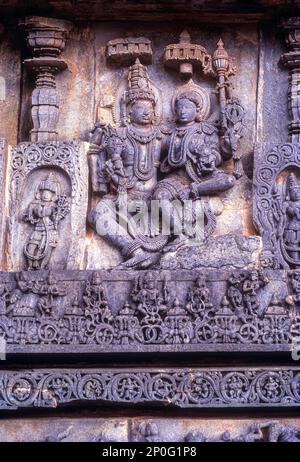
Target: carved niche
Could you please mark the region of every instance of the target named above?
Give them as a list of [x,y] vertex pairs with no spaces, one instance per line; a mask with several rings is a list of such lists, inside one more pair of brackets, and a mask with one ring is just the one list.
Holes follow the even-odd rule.
[[277,144],[267,143],[257,147],[255,154],[255,163],[253,184],[254,188],[254,220],[261,234],[263,243],[263,251],[261,255],[262,266],[275,269],[290,268],[298,268],[300,264],[300,217],[299,213],[300,195],[300,172],[299,168],[300,156],[300,145],[296,143],[289,143]]
[[[222,40],[218,41],[216,51],[211,56],[202,45],[193,45],[187,32],[182,32],[179,44],[166,46],[164,60],[167,68],[179,68],[181,76],[190,78],[177,88],[170,103],[174,118],[171,124],[164,119],[165,110],[158,86],[150,78],[148,70],[140,61],[140,54],[145,63],[144,48],[136,47],[134,54],[127,39],[108,42],[107,56],[120,55],[120,63],[132,63],[128,70],[127,82],[122,82],[116,92],[112,109],[114,122],[113,126],[99,119],[89,136],[91,156],[97,156],[97,164],[91,163],[93,192],[102,196],[92,208],[88,219],[96,233],[121,254],[120,269],[143,269],[157,266],[163,253],[176,252],[180,247],[190,245],[191,238],[204,241],[211,237],[216,229],[217,215],[221,213],[214,211],[210,200],[233,188],[242,173],[238,143],[244,132],[244,110],[238,99],[233,95],[230,77],[236,73],[234,62],[225,49]],[[191,79],[194,67],[205,75],[209,74],[216,80],[219,103],[218,114],[212,116],[210,93]],[[164,223],[154,223],[152,206],[157,205],[161,214],[170,217],[170,233],[164,233]],[[224,161],[232,159],[233,172],[224,170]],[[190,206],[183,219],[181,210],[188,202]],[[144,44],[142,37],[138,43]]]
[[56,142],[22,143],[16,146],[11,152],[9,173],[10,179],[9,201],[10,213],[6,246],[8,251],[8,269],[26,269],[33,270],[53,268],[60,269],[82,267],[83,261],[86,231],[85,223],[82,218],[87,214],[88,176],[85,148],[84,143],[73,141],[69,142]]

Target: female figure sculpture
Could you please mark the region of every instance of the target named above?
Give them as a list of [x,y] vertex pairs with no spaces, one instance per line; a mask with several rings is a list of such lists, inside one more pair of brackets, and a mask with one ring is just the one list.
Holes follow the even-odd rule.
[[285,260],[293,266],[300,266],[300,185],[295,174],[294,173],[290,173],[287,178],[287,192],[286,199],[283,205],[283,213],[281,217],[279,229],[280,239],[282,252]]
[[70,209],[70,203],[68,198],[64,195],[60,193],[60,185],[53,174],[49,174],[38,186],[35,196],[35,200],[31,202],[27,210],[23,215],[23,220],[34,226],[34,230],[28,238],[24,246],[24,252],[28,265],[28,270],[46,269],[50,260],[53,249],[58,245],[58,224],[68,213]]
[[[158,184],[153,195],[156,199],[167,201],[192,199],[193,200],[204,198],[204,207],[200,208],[200,213],[204,213],[204,238],[212,233],[215,227],[215,218],[209,206],[208,197],[222,192],[234,186],[235,180],[234,176],[218,168],[222,162],[222,153],[226,158],[230,157],[230,151],[224,141],[220,144],[218,129],[213,124],[204,121],[208,115],[210,106],[209,97],[205,90],[199,87],[191,81],[174,94],[173,109],[176,120],[176,126],[170,134],[166,142],[167,154],[162,163],[161,171],[170,174]],[[173,209],[174,228],[179,229],[181,225],[175,221],[181,219],[180,215]],[[185,241],[189,237],[181,234],[172,245]],[[173,207],[170,201],[170,208]]]

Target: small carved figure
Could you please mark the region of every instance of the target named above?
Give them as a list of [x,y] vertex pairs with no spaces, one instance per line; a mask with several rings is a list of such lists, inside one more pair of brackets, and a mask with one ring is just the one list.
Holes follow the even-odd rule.
[[138,429],[138,435],[140,435],[140,441],[147,442],[157,442],[161,441],[161,436],[157,425],[153,422],[145,422],[141,423]]
[[201,274],[198,278],[196,282],[194,283],[193,287],[189,288],[187,299],[187,306],[186,304],[187,311],[194,315],[195,317],[199,317],[203,318],[203,317],[208,311],[212,309],[213,306],[211,302],[210,295],[210,291],[206,283],[205,275]]
[[285,215],[283,216],[282,229],[280,230],[282,233],[281,241],[283,254],[287,261],[295,265],[300,265],[300,185],[294,173],[290,173],[287,180],[287,198],[284,207]]
[[2,315],[6,314],[6,309],[11,297],[10,292],[6,286],[4,285],[0,287],[0,315]]
[[15,289],[12,293],[10,297],[9,303],[6,314],[9,316],[20,317],[35,316],[36,312],[36,300],[32,294],[23,294],[21,290]]
[[85,293],[83,299],[88,309],[93,310],[98,310],[104,308],[108,306],[104,289],[101,277],[99,273],[95,271],[92,276],[91,281],[87,281],[85,289]]
[[144,277],[142,276],[136,280],[135,285],[131,293],[132,300],[136,303],[137,311],[143,315],[142,324],[161,324],[162,321],[160,313],[162,312],[166,312],[169,299],[169,295],[166,283],[165,283],[162,294],[157,287],[157,281],[156,281],[153,273],[149,271]]
[[259,272],[256,270],[252,270],[247,278],[243,281],[243,289],[245,305],[247,310],[248,314],[253,315],[261,315],[263,314],[260,309],[260,305],[258,297],[258,290],[266,285],[269,281],[267,277],[265,276],[263,272]]
[[192,430],[186,436],[185,435],[184,442],[191,442],[189,443],[198,442],[207,442],[208,440],[208,438],[201,432],[195,431],[197,430]]
[[28,238],[24,246],[24,252],[29,270],[45,269],[48,267],[52,252],[58,243],[58,224],[70,212],[70,201],[64,194],[60,192],[60,183],[51,172],[45,179],[41,181],[37,188],[35,196],[35,200],[31,202],[27,210],[23,215],[23,220],[34,226],[34,230]]
[[243,301],[243,297],[242,293],[240,289],[241,283],[242,282],[241,275],[239,274],[234,273],[229,279],[229,287],[227,291],[227,296],[228,300],[231,304],[234,310],[234,314],[238,317],[244,317],[245,312],[244,311]]

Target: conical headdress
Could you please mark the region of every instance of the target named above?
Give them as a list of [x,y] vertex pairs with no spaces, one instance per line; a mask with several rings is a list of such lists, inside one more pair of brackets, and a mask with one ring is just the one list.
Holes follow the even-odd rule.
[[146,67],[140,63],[139,59],[137,58],[134,65],[129,68],[128,81],[128,90],[126,93],[126,104],[130,104],[139,99],[144,99],[149,100],[155,102],[156,98],[155,97],[149,77],[148,72]]
[[300,185],[295,174],[294,173],[290,173],[288,176],[287,182],[288,188],[288,192],[293,191],[291,190],[299,189],[300,187]]
[[52,173],[50,173],[45,179],[40,182],[38,189],[40,191],[44,190],[48,190],[56,194],[57,195],[59,194],[59,190],[60,186],[58,180],[57,182],[56,176]]

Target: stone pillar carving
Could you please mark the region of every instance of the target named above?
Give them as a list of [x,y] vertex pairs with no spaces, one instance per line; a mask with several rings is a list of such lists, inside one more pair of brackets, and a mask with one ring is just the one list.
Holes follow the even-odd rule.
[[66,62],[59,57],[64,48],[68,34],[71,29],[72,25],[69,21],[33,16],[35,17],[27,17],[19,22],[20,26],[25,30],[27,37],[27,45],[33,54],[33,58],[29,59],[25,59],[24,63],[28,70],[36,75],[35,88],[32,93],[31,104],[31,112],[33,124],[33,128],[31,131],[31,141],[35,142],[40,141],[49,141],[56,140],[57,136],[57,132],[56,128],[58,119],[59,109],[59,97],[56,87],[56,74],[67,68]]
[[290,119],[289,126],[289,134],[292,142],[300,142],[300,17],[292,17],[282,22],[282,27],[285,33],[285,40],[288,48],[288,52],[283,54],[281,58],[283,63],[289,70],[289,84],[288,99]]

